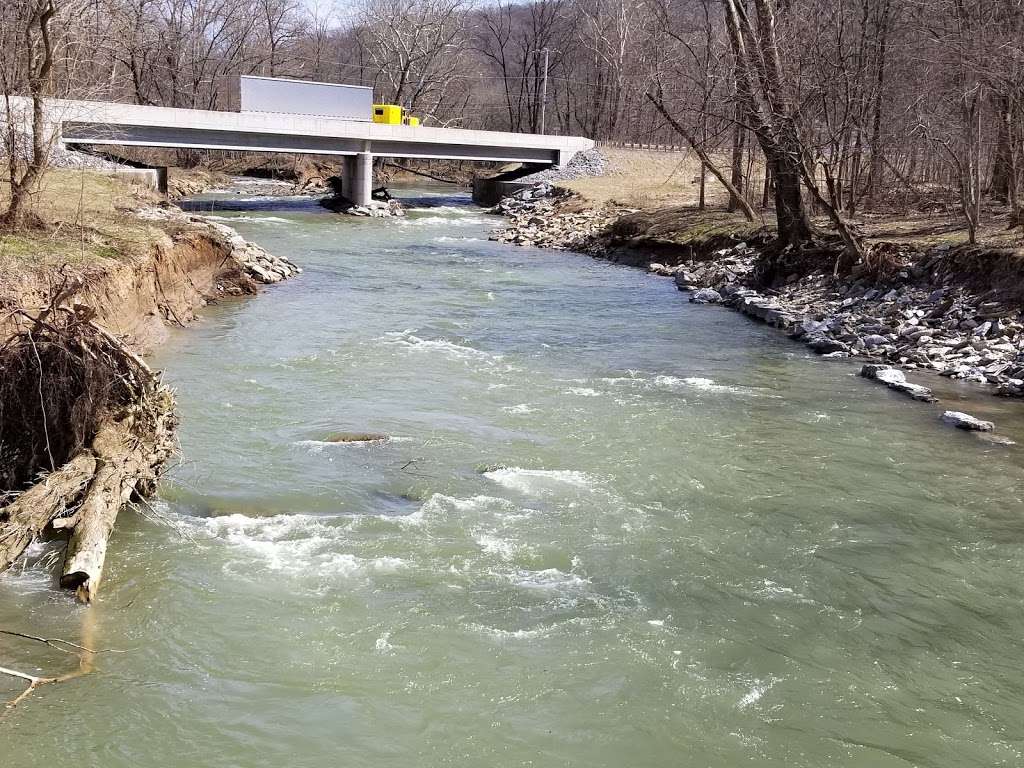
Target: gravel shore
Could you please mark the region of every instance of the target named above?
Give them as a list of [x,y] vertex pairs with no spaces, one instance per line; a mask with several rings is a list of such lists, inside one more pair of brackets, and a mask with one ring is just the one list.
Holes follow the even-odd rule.
[[575,200],[544,184],[502,201],[495,209],[510,221],[491,238],[518,245],[571,249],[609,260],[644,267],[655,274],[671,277],[693,302],[723,304],[776,327],[825,357],[839,358],[855,357],[872,364],[924,371],[988,386],[997,395],[1024,398],[1024,315],[1021,304],[993,289],[977,291],[965,283],[955,267],[955,250],[943,245],[922,251],[903,249],[897,269],[881,280],[856,267],[849,275],[833,277],[831,272],[792,276],[771,290],[760,287],[752,277],[764,243],[737,240],[708,253],[697,248],[660,249],[656,257],[645,253],[641,243],[615,237],[613,223],[635,212],[622,207],[584,208]]

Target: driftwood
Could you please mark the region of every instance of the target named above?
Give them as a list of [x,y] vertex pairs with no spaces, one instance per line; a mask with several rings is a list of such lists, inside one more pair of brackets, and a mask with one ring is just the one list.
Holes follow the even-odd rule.
[[48,638],[6,629],[0,629],[1,634],[41,643],[61,652],[78,656],[78,668],[56,676],[39,676],[6,667],[0,667],[0,675],[12,677],[25,681],[28,685],[19,695],[5,704],[4,712],[0,712],[1,717],[15,707],[42,685],[68,681],[93,672],[95,655],[105,652],[123,653],[112,649],[97,649],[90,647],[95,628],[94,615],[90,612],[85,612],[82,616],[82,643],[77,643],[59,638]]
[[77,500],[88,485],[96,470],[96,459],[88,452],[76,457],[18,496],[15,501],[0,511],[0,571],[5,570],[19,557],[31,542],[39,536],[51,521],[55,522]]
[[[86,414],[81,423],[95,425],[74,452],[60,455],[64,463],[0,509],[0,570],[8,568],[49,525],[53,530],[72,529],[60,585],[75,590],[79,599],[87,603],[95,597],[102,575],[109,536],[121,506],[135,493],[142,497],[154,493],[160,470],[173,451],[174,403],[172,392],[160,384],[157,375],[119,339],[92,321],[93,313],[79,304],[70,309],[52,306],[36,317],[24,317],[33,325],[3,344],[1,362],[44,381],[56,359],[64,380],[92,386],[87,392],[95,415]],[[35,355],[37,367],[17,365],[29,351]],[[43,427],[48,417],[40,384]],[[46,350],[45,359],[39,357],[38,348]],[[12,386],[34,386],[31,381]]]
[[136,491],[145,496],[152,490],[159,469],[173,450],[171,409],[158,406],[150,409],[143,434],[133,431],[130,425],[113,422],[106,424],[94,440],[92,446],[97,458],[98,468],[76,515],[77,520],[68,545],[60,583],[63,588],[74,589],[79,600],[87,604],[95,597],[101,580],[108,542],[120,509]]

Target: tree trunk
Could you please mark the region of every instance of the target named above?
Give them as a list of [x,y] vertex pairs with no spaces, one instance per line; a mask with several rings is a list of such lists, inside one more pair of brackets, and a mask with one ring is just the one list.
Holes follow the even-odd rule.
[[0,571],[4,570],[17,560],[31,542],[36,539],[53,520],[66,511],[68,505],[73,504],[84,490],[93,476],[96,466],[96,459],[90,454],[84,452],[48,475],[38,483],[20,494],[11,504],[0,509]]
[[886,61],[890,23],[890,2],[886,0],[882,8],[879,33],[875,89],[873,105],[871,142],[870,147],[870,165],[866,191],[868,208],[873,208],[878,188],[882,180],[884,154],[881,144],[881,129],[886,70]]
[[1013,148],[1011,140],[1012,112],[1009,99],[1002,95],[998,95],[993,98],[997,114],[996,127],[996,143],[989,189],[989,194],[997,200],[1004,203],[1010,201],[1010,184],[1011,168],[1013,164]]
[[[11,157],[10,198],[7,210],[0,216],[0,228],[14,231],[25,228],[30,222],[28,203],[36,184],[46,167],[49,156],[49,147],[45,135],[45,120],[43,98],[47,89],[53,65],[52,43],[50,38],[49,25],[56,12],[53,0],[46,0],[36,6],[24,29],[24,37],[30,70],[27,79],[32,101],[32,154],[23,173],[19,174],[12,172],[17,158]],[[38,27],[41,52],[37,49],[34,28]]]
[[811,232],[801,193],[802,144],[797,125],[797,112],[790,102],[785,72],[776,32],[775,8],[772,0],[753,0],[758,25],[755,30],[745,9],[738,0],[722,0],[731,49],[736,60],[736,88],[739,101],[774,175],[776,214],[779,242],[782,247],[800,245],[811,240]]
[[75,590],[79,601],[89,603],[97,592],[102,575],[108,541],[121,506],[127,501],[134,483],[125,483],[126,473],[121,461],[108,461],[104,460],[97,472],[78,513],[79,520],[68,544],[64,567],[60,582],[61,587]]
[[801,189],[802,185],[801,162],[792,152],[764,148],[771,166],[774,185],[774,197],[779,241],[780,245],[797,247],[811,240],[812,236],[811,228],[805,211]]
[[148,495],[155,490],[155,480],[159,469],[173,451],[173,406],[161,408],[157,405],[144,435],[134,434],[129,418],[121,422],[109,421],[101,427],[91,445],[99,466],[75,517],[74,530],[68,544],[60,584],[63,588],[74,589],[79,600],[89,604],[96,596],[102,576],[108,542],[119,511],[137,488],[141,495]]
[[736,190],[739,196],[731,194],[728,209],[731,213],[740,208],[740,200],[743,196],[744,189],[743,168],[743,160],[745,140],[745,129],[738,121],[734,128],[731,159],[731,184]]

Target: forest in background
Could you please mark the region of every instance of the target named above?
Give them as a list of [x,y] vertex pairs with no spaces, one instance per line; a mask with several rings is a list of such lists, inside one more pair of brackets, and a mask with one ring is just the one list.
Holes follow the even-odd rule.
[[1006,205],[1011,228],[1022,223],[1018,192],[1024,128],[1024,0],[629,0],[494,0],[362,0],[336,7],[312,7],[297,0],[9,0],[0,7],[0,85],[3,91],[209,109],[237,109],[239,75],[250,74],[372,85],[379,101],[402,104],[431,125],[540,132],[577,134],[608,142],[689,144],[731,191],[733,208],[774,207],[782,243],[798,244],[809,237],[808,208],[827,215],[851,248],[857,249],[851,218],[864,209],[947,206],[961,216],[973,242],[987,203]]

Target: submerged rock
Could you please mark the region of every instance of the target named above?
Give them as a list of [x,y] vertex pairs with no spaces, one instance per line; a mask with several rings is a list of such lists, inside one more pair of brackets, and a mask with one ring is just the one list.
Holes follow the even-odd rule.
[[924,402],[936,402],[937,399],[929,388],[908,382],[903,371],[887,365],[867,364],[862,367],[860,375],[865,378],[877,381],[916,400]]
[[385,442],[390,439],[389,435],[378,433],[340,432],[336,432],[330,434],[323,438],[323,442],[342,443],[372,443]]
[[982,420],[965,413],[957,411],[946,411],[940,416],[943,422],[960,429],[972,431],[991,432],[994,428],[993,422]]
[[980,439],[991,444],[1003,446],[1013,446],[1018,444],[1013,440],[1001,435],[997,435],[991,432],[975,431],[974,434]]

